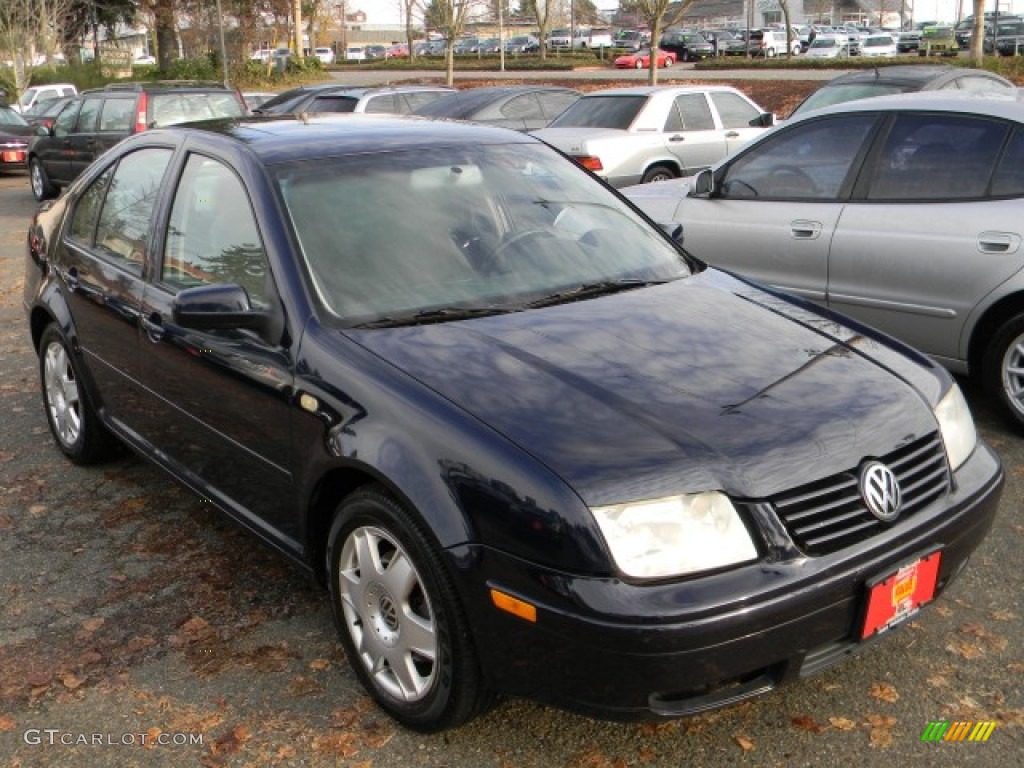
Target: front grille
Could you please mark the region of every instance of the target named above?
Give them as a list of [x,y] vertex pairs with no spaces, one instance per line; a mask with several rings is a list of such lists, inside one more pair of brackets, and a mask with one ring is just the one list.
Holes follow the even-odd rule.
[[[809,555],[824,555],[867,539],[894,524],[881,522],[869,512],[860,493],[857,467],[779,495],[770,500],[790,536],[798,547]],[[936,433],[912,443],[879,459],[895,473],[901,490],[902,504],[897,521],[905,519],[947,493],[950,486],[950,478],[943,443]]]

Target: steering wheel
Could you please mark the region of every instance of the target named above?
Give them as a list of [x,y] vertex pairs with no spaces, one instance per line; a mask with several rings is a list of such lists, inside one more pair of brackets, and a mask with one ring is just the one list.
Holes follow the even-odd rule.
[[796,182],[810,193],[816,195],[820,192],[814,181],[805,171],[795,165],[781,165],[771,169],[771,178],[777,179],[783,183],[791,183]]
[[492,252],[491,257],[494,262],[502,263],[505,261],[506,253],[512,248],[533,240],[556,238],[556,234],[545,228],[530,228],[507,235],[497,246]]

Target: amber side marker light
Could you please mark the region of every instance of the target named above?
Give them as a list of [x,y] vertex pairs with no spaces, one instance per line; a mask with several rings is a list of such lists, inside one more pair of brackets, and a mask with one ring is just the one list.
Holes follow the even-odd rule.
[[536,607],[530,604],[492,588],[490,592],[492,601],[497,608],[512,614],[527,621],[536,623],[537,615]]

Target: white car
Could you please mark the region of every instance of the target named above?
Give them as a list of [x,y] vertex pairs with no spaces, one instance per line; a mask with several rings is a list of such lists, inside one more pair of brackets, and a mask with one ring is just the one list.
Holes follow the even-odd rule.
[[336,57],[334,50],[329,47],[318,47],[313,50],[315,55],[322,64],[329,65],[335,63]]
[[16,103],[10,105],[13,110],[23,114],[34,107],[48,101],[52,101],[63,97],[77,94],[77,89],[75,85],[68,83],[57,83],[29,87],[22,94]]
[[352,61],[361,61],[366,59],[366,48],[362,45],[348,45],[345,50],[345,59]]
[[980,378],[994,406],[1019,429],[1024,428],[1024,106],[1010,90],[1005,96],[931,91],[856,100],[803,113],[692,180],[633,187],[623,192],[657,222],[683,224],[686,249],[702,260],[823,305],[883,331],[921,350],[953,371]]
[[737,89],[723,86],[650,86],[596,91],[585,95],[573,104],[547,127],[531,133],[558,149],[614,186],[619,187],[690,175],[728,155],[773,124],[774,118]]
[[867,57],[877,57],[889,58],[897,56],[897,42],[895,38],[888,34],[873,34],[865,38],[861,45],[861,55]]
[[808,58],[842,58],[850,56],[850,49],[848,37],[839,35],[818,35],[810,45],[805,55]]
[[157,64],[155,56],[143,54],[135,58],[133,62],[133,66],[148,66]]

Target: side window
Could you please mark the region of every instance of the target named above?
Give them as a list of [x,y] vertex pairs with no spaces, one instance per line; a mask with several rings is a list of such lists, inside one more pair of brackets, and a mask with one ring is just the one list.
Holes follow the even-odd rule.
[[111,179],[113,175],[113,167],[97,178],[79,198],[72,220],[70,235],[71,239],[86,247],[92,248],[98,215]]
[[546,120],[552,120],[563,112],[580,97],[578,94],[570,92],[542,92],[539,97]]
[[995,163],[1008,131],[1007,124],[989,119],[952,115],[906,114],[897,116],[883,144],[868,193],[868,199],[884,201],[977,199],[985,195],[994,171]]
[[54,136],[66,136],[72,131],[77,119],[81,101],[76,100],[69,103],[59,114],[54,123]]
[[367,103],[364,110],[367,113],[395,113],[397,110],[394,94],[384,94],[386,95],[375,96],[370,98]]
[[533,94],[524,94],[511,99],[501,107],[501,111],[504,117],[511,119],[518,119],[522,120],[533,119],[545,119],[539,103]]
[[1008,90],[1003,84],[990,78],[981,76],[966,75],[955,79],[956,87],[962,90],[974,92],[1007,92]]
[[402,94],[407,105],[406,112],[412,112],[446,94],[443,92],[419,91],[413,91]]
[[254,306],[265,306],[269,303],[266,282],[269,271],[266,257],[249,199],[241,182],[232,171],[219,162],[200,155],[192,155],[187,162],[176,192],[171,214],[161,273],[161,282],[179,289],[217,283],[237,283],[246,289]]
[[88,133],[95,130],[97,119],[103,100],[102,98],[87,98],[82,101],[82,106],[79,112],[77,123],[74,131],[78,133]]
[[803,122],[790,130],[784,130],[739,156],[727,169],[720,186],[722,197],[737,199],[751,198],[775,199],[833,200],[838,197],[870,129],[876,118],[868,113]]
[[993,196],[1024,196],[1024,128],[1017,127],[1000,161],[993,180],[991,192]]
[[100,115],[99,130],[104,131],[129,132],[132,126],[133,100],[118,98],[108,98],[104,104]]
[[710,97],[718,113],[724,129],[746,128],[750,127],[751,121],[761,116],[756,108],[737,94],[728,92],[710,92]]
[[95,242],[97,250],[110,260],[135,274],[141,274],[146,255],[146,247],[152,223],[152,215],[163,175],[173,153],[170,149],[148,148],[123,156],[115,169],[98,220]]
[[711,110],[704,93],[682,94],[675,99],[675,109],[671,110],[665,126],[665,132],[671,132],[705,130],[713,130],[715,126]]

